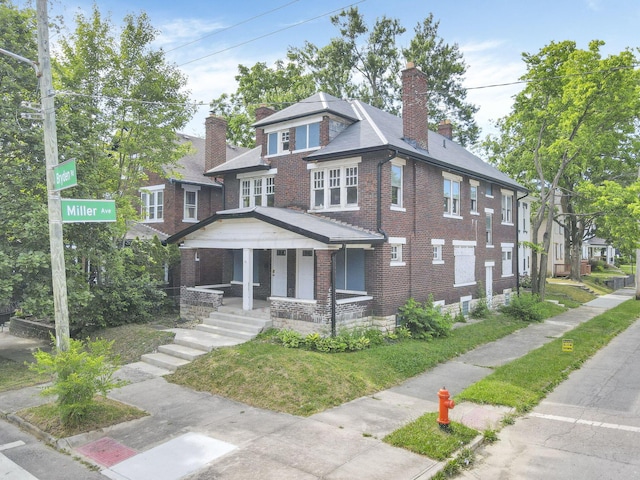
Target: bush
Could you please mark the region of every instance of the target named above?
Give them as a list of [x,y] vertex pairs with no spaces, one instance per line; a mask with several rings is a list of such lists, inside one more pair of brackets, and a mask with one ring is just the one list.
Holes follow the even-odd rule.
[[542,321],[544,317],[540,300],[537,295],[527,294],[519,294],[521,295],[511,297],[510,305],[504,305],[500,307],[501,312],[513,318],[527,322],[537,322]]
[[328,353],[358,351],[367,348],[373,344],[378,345],[384,343],[384,338],[380,332],[373,329],[362,332],[357,330],[351,331],[345,331],[334,337],[329,337],[322,336],[318,333],[311,333],[305,336],[293,330],[288,329],[284,329],[277,332],[275,336],[277,340],[284,346],[288,348],[306,348],[313,351]]
[[78,425],[82,422],[95,404],[95,398],[98,393],[104,396],[112,389],[120,386],[124,383],[114,379],[114,375],[119,366],[119,358],[112,354],[113,341],[109,342],[103,339],[83,342],[71,338],[68,351],[63,351],[56,349],[51,353],[38,350],[34,355],[36,362],[29,365],[29,369],[41,374],[51,375],[53,383],[42,390],[41,395],[57,395],[56,403],[62,424],[66,426]]
[[452,320],[450,314],[443,314],[439,309],[434,306],[432,296],[422,304],[411,297],[399,310],[402,325],[409,329],[413,337],[421,339],[428,339],[448,336],[451,330]]

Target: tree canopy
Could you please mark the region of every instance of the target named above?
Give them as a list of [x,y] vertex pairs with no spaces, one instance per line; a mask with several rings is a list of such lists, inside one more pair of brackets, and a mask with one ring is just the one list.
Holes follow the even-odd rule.
[[572,40],[547,45],[535,54],[523,54],[527,69],[522,79],[528,84],[516,97],[511,113],[497,123],[501,134],[484,142],[490,158],[501,169],[529,187],[540,203],[532,226],[534,243],[541,236],[541,255],[533,258],[534,291],[543,295],[551,233],[560,198],[563,209],[561,213],[569,241],[576,250],[573,255],[579,265],[581,240],[589,233],[587,218],[593,218],[595,205],[578,195],[582,186],[590,184],[598,186],[608,179],[614,179],[622,185],[629,185],[635,178],[637,172],[639,139],[638,122],[640,111],[640,74],[634,52],[628,49],[614,55],[603,57],[600,50],[604,43],[600,41],[591,41],[587,50],[579,49]]
[[411,61],[429,76],[429,91],[430,125],[433,130],[441,120],[448,119],[454,126],[454,139],[463,145],[470,145],[479,139],[479,129],[473,117],[478,108],[467,102],[462,82],[467,69],[457,44],[447,44],[438,34],[439,23],[430,15],[415,27],[415,35],[406,49],[399,45],[400,38],[406,30],[398,20],[384,16],[378,19],[369,27],[356,6],[330,18],[339,34],[323,47],[307,42],[301,47],[289,47],[286,60],[278,60],[272,68],[262,62],[250,67],[239,65],[238,88],[232,95],[224,94],[211,102],[212,112],[228,120],[228,138],[230,142],[245,146],[253,146],[254,137],[250,125],[255,120],[254,111],[261,104],[268,104],[278,109],[301,100],[320,90],[340,98],[357,98],[391,113],[399,114],[401,97],[399,74],[404,62]]

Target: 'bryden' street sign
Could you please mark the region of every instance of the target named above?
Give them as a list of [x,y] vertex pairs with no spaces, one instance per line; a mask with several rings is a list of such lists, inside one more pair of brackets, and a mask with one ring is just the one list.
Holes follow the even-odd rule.
[[53,168],[54,174],[54,189],[58,191],[77,185],[76,160],[72,159],[57,165]]
[[62,219],[63,223],[98,222],[116,222],[116,215],[115,200],[109,200],[75,199],[61,199]]

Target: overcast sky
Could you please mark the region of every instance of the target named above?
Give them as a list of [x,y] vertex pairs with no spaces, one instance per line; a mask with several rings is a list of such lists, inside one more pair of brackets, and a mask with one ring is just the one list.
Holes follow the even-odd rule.
[[[236,88],[235,76],[239,64],[250,66],[262,61],[271,66],[277,59],[284,59],[289,46],[301,47],[306,40],[323,47],[338,32],[330,23],[329,16],[353,5],[357,6],[370,27],[381,16],[397,18],[408,31],[400,40],[400,46],[408,46],[414,27],[432,12],[440,24],[439,33],[446,43],[458,43],[468,67],[464,84],[468,89],[468,100],[480,107],[476,118],[482,129],[482,136],[492,132],[491,122],[509,113],[513,95],[519,91],[519,86],[488,86],[514,82],[524,73],[523,52],[535,53],[552,41],[575,40],[580,48],[586,48],[591,39],[605,40],[604,53],[617,53],[627,47],[638,48],[640,44],[640,1],[636,0],[535,0],[442,0],[438,1],[392,0],[278,0],[271,2],[247,0],[128,0],[102,0],[97,2],[102,13],[110,13],[116,25],[127,13],[146,12],[160,34],[156,45],[166,50],[168,60],[179,66],[188,77],[192,98],[204,104],[184,131],[189,134],[202,135],[209,102],[223,93],[233,93]],[[90,12],[92,2],[88,0],[51,0],[49,16],[63,15],[68,28],[73,28],[73,16],[79,11]],[[14,0],[21,7],[30,0]]]

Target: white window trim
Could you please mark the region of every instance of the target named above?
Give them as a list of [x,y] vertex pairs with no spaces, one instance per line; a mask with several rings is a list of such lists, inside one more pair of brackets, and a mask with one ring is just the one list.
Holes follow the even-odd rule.
[[[459,246],[468,247],[472,247],[477,248],[477,241],[453,240],[452,243],[453,247]],[[454,287],[460,287],[476,285],[477,283],[477,279],[472,282],[459,283],[454,283]],[[474,249],[474,255],[477,259],[476,253]],[[475,271],[474,276],[475,278]],[[455,259],[454,262],[455,265]]]
[[[242,208],[255,207],[255,196],[253,191],[256,180],[260,180],[262,185],[262,193],[261,191],[262,202],[261,206],[267,206],[267,190],[266,179],[273,178],[275,183],[275,174],[277,174],[277,168],[273,168],[259,175],[255,175],[255,172],[241,174],[237,174],[237,178],[240,183],[239,188],[239,201],[238,205]],[[251,191],[249,197],[249,207],[244,207],[243,202],[243,190],[242,185],[243,181],[251,181]]]
[[[199,196],[200,186],[188,185],[183,184],[184,195],[183,198],[183,223],[198,223],[198,210]],[[195,218],[187,218],[187,205],[186,201],[187,197],[187,192],[195,192],[196,195],[195,200]]]
[[[505,197],[511,197],[511,210],[510,208],[511,215],[511,219],[510,221],[506,221],[501,218],[501,224],[506,225],[510,225],[510,226],[514,225],[514,206],[515,192],[511,191],[512,190],[501,189],[501,203],[504,202]],[[503,204],[502,207],[504,206]]]
[[[321,170],[325,172],[324,184],[325,198],[325,204],[327,204],[327,198],[329,194],[329,171],[333,169],[341,169],[341,181],[344,177],[346,168],[353,167],[358,167],[358,204],[353,205],[342,203],[346,201],[346,183],[342,180],[340,185],[341,191],[341,206],[334,206],[326,205],[322,208],[315,208],[312,206],[308,210],[309,213],[345,211],[360,211],[360,169],[359,165],[362,161],[362,157],[351,157],[334,161],[318,163],[313,163],[307,164],[307,170]],[[310,202],[313,206],[314,198],[314,177],[312,173],[310,176]]]
[[[313,151],[317,150],[321,148],[321,123],[321,119],[317,121],[311,121],[307,120],[299,125],[292,126],[294,129],[298,127],[307,126],[307,135],[308,133],[308,126],[312,124],[320,124],[319,140],[319,144],[318,146],[302,148],[300,149],[297,148],[293,150],[292,149],[292,153],[296,153],[303,152]],[[295,139],[297,144],[297,135]]]
[[[459,185],[459,190],[458,207],[458,211],[461,212],[461,203],[462,191],[461,193],[462,185],[462,177],[448,172],[442,172],[443,180],[449,180],[453,182],[457,182]],[[460,213],[455,214],[447,212],[443,212],[443,217],[448,218],[463,219]]]
[[464,296],[460,297],[460,302],[459,300],[460,308],[460,313],[463,313],[463,303],[468,302],[469,302],[469,306],[467,315],[471,313],[471,307],[472,295],[466,295],[468,296]]
[[401,180],[400,193],[399,197],[400,201],[400,205],[395,204],[391,204],[389,208],[393,211],[407,212],[404,204],[404,189],[405,191],[404,184],[404,169],[406,166],[406,160],[401,158],[397,158],[391,159],[391,165],[401,167],[403,175],[402,174]]
[[471,188],[475,186],[476,192],[476,208],[477,209],[473,210],[470,209],[470,214],[473,215],[480,215],[479,208],[478,210],[479,204],[479,184],[480,182],[476,180],[470,179],[469,182],[469,187],[470,185],[469,191],[471,194]]
[[404,258],[403,245],[406,245],[406,237],[388,237],[388,243],[392,246],[400,246],[400,256],[401,260],[390,260],[390,266],[406,266],[406,261],[405,263]]
[[[491,239],[492,243],[490,243],[486,244],[486,248],[494,248],[494,245],[495,246],[493,242],[494,238],[494,222],[494,209],[490,208],[484,208],[485,218],[487,214],[491,214]],[[484,231],[486,237],[486,222]]]
[[439,247],[440,259],[432,259],[432,264],[436,265],[440,265],[445,263],[443,256],[443,247],[445,244],[445,240],[443,239],[432,239],[431,242],[432,247]]
[[503,278],[514,277],[515,275],[513,271],[513,260],[514,247],[515,247],[514,243],[502,243],[500,244],[502,253],[506,252],[510,252],[511,254],[511,264],[512,262],[511,269],[511,274],[504,274],[504,261],[505,260],[501,259],[502,263],[501,276]]
[[[156,218],[152,219],[147,218],[147,205],[141,205],[142,210],[141,213],[143,223],[164,223],[164,194],[163,196],[163,214],[162,218],[157,218],[157,201],[155,202],[154,207],[156,209],[155,216]],[[165,184],[159,184],[161,185],[146,186],[139,189],[140,194],[144,193],[148,195],[156,195],[160,191],[164,192],[165,188]]]

